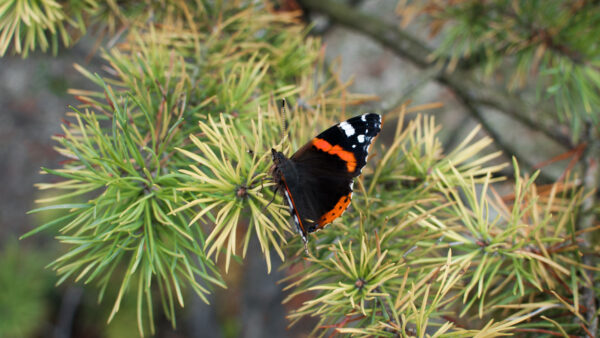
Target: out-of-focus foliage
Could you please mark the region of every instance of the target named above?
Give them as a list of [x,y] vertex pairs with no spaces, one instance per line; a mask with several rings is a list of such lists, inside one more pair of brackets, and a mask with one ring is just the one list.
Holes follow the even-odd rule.
[[36,332],[44,325],[48,304],[46,304],[47,295],[50,291],[53,280],[52,275],[43,267],[48,262],[44,260],[45,254],[31,249],[25,249],[13,242],[8,242],[0,253],[0,301],[0,336],[9,337],[30,336]]
[[482,1],[476,0],[423,0],[409,1],[403,0],[398,7],[398,13],[403,17],[403,24],[407,24],[416,16],[422,14],[428,21],[431,35],[439,35],[441,43],[434,54],[439,57],[447,57],[455,64],[462,60],[485,70],[486,75],[512,90],[526,86],[536,87],[539,104],[543,105],[548,98],[553,98],[558,115],[554,116],[540,116],[540,119],[552,118],[571,127],[573,140],[578,141],[585,130],[584,124],[592,122],[596,129],[600,121],[597,108],[600,104],[600,50],[595,42],[600,34],[600,8],[594,0],[559,0],[555,1],[503,0]]
[[100,41],[106,37],[110,39],[120,36],[123,32],[147,20],[154,20],[158,22],[176,17],[181,19],[185,17],[189,18],[189,9],[207,8],[199,4],[189,4],[178,1],[168,1],[146,0],[142,1],[90,0],[81,1],[77,0],[4,0],[0,5],[0,56],[4,56],[9,50],[26,58],[29,53],[39,49],[44,52],[51,48],[53,53],[57,53],[60,43],[66,47],[70,47],[82,36],[90,30],[94,31]]

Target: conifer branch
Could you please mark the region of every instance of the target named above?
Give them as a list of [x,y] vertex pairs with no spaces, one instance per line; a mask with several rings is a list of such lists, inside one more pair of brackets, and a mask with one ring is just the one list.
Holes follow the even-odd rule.
[[[514,146],[509,142],[506,141],[502,134],[495,130],[492,124],[488,123],[479,110],[471,101],[467,100],[464,96],[460,95],[458,98],[471,116],[479,123],[490,137],[495,140],[495,145],[499,147],[508,157],[515,157],[519,159],[520,164],[524,166],[524,169],[528,172],[533,172],[535,163],[533,163]],[[554,182],[555,178],[550,176],[543,171],[540,171],[540,178],[546,183]]]
[[[137,294],[136,310],[139,333],[153,332],[154,305],[161,304],[166,317],[175,325],[175,306],[184,306],[186,288],[207,301],[206,293],[225,283],[217,258],[224,258],[223,270],[243,257],[251,237],[258,238],[268,271],[273,251],[288,265],[301,267],[283,279],[292,296],[311,295],[289,315],[294,322],[304,316],[320,317],[315,331],[371,336],[410,335],[492,336],[531,332],[562,336],[596,330],[594,304],[584,303],[578,293],[593,281],[594,257],[581,258],[581,237],[598,233],[595,219],[587,217],[597,201],[591,192],[598,184],[598,146],[590,135],[585,176],[588,193],[568,177],[549,186],[536,186],[537,175],[522,175],[515,159],[513,193],[501,196],[492,188],[505,164],[494,164],[501,152],[488,152],[492,138],[477,139],[478,126],[453,149],[445,152],[437,135],[440,128],[434,117],[418,115],[405,126],[406,105],[396,112],[398,122],[384,142],[373,143],[371,159],[356,182],[352,208],[310,239],[308,256],[304,254],[300,236],[292,236],[287,209],[278,201],[269,203],[274,193],[263,180],[272,164],[267,151],[273,147],[287,153],[345,115],[348,105],[365,101],[368,97],[349,94],[334,72],[320,69],[323,60],[318,39],[307,38],[293,15],[271,12],[257,5],[241,9],[229,4],[192,8],[179,1],[163,25],[139,23],[129,29],[124,41],[105,54],[109,76],[94,76],[81,67],[77,68],[99,87],[95,91],[71,90],[83,104],[71,113],[55,148],[68,159],[60,168],[44,170],[60,180],[37,185],[56,194],[37,201],[46,205],[32,211],[61,210],[65,212],[24,236],[57,227],[68,250],[52,264],[64,281],[69,278],[98,283],[101,297],[112,298],[106,290],[117,292],[111,317],[115,316],[125,298]],[[329,16],[342,15],[364,25],[363,31],[426,70],[425,79],[429,76],[453,89],[476,117],[480,104],[509,110],[526,105],[519,98],[486,88],[462,69],[447,73],[444,62],[427,61],[432,51],[404,32],[351,9],[350,13],[329,0],[304,0],[314,6],[331,6]],[[289,139],[281,137],[275,100],[284,96],[292,102]],[[495,131],[481,119],[492,137]],[[475,316],[481,320],[461,325]],[[535,129],[538,121],[528,120]]]
[[[359,11],[334,0],[298,0],[304,7],[310,10],[324,14],[337,23],[369,37],[378,42],[401,57],[406,59],[427,72],[430,67],[439,68],[434,79],[452,90],[458,95],[475,105],[484,105],[496,109],[512,118],[530,129],[541,132],[558,143],[569,149],[574,147],[570,138],[553,126],[547,125],[544,121],[531,118],[529,112],[535,112],[540,116],[549,115],[550,108],[532,108],[524,101],[518,97],[500,89],[492,89],[476,80],[470,73],[461,70],[460,62],[458,69],[452,72],[447,71],[446,67],[450,60],[441,61],[432,59],[433,50],[411,35],[395,25],[384,22],[379,18]],[[466,62],[464,68],[473,68],[472,62]]]

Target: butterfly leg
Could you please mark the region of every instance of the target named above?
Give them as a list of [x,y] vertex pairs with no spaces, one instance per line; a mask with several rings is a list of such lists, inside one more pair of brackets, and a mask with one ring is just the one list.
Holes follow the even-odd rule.
[[[273,194],[273,197],[269,203],[262,208],[262,212],[263,211],[273,202],[277,195],[278,189],[279,191],[279,186],[277,186]],[[261,183],[262,185],[262,182]]]

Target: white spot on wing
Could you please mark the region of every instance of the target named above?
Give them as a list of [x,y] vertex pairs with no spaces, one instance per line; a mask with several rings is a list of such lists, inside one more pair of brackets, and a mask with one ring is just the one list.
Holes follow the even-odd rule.
[[353,182],[354,184],[353,180],[350,184],[350,189],[353,190]]
[[356,144],[354,144],[353,143],[352,148],[356,148]]
[[288,194],[287,190],[284,190],[284,194],[287,200],[290,210],[294,211],[293,210],[293,205],[291,200]]
[[349,137],[355,134],[355,132],[354,128],[350,124],[346,122],[342,122],[341,124],[340,122],[340,126],[344,131],[347,137]]
[[366,122],[366,115],[368,114],[364,114],[361,116],[361,120],[364,122]]
[[288,194],[287,190],[284,190],[284,194],[288,202],[288,204],[290,209],[290,213],[294,216],[293,217],[296,227],[297,232],[302,236],[304,242],[306,243],[307,241],[307,236],[306,238],[302,232],[302,231],[298,217],[295,211],[291,200]]
[[363,135],[358,135],[357,138],[359,143],[364,143],[365,139],[365,136]]

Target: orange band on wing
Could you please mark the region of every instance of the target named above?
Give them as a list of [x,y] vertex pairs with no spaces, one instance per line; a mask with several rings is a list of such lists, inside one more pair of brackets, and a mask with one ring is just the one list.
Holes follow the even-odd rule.
[[327,213],[320,217],[318,224],[320,229],[327,224],[330,223],[342,214],[346,209],[349,205],[351,201],[351,193],[340,198],[332,210],[328,211]]
[[328,142],[323,139],[313,138],[312,144],[318,149],[332,155],[336,155],[346,163],[348,172],[353,172],[356,168],[357,163],[355,158],[354,153],[345,150],[338,145],[333,146]]

